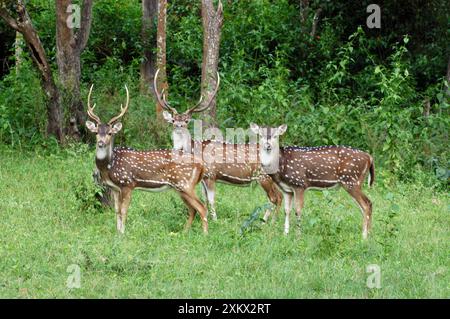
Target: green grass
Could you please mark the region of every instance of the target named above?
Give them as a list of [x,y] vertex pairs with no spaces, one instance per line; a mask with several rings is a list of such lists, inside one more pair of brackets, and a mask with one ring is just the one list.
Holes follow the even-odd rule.
[[[94,165],[92,152],[42,156],[2,150],[0,156],[0,297],[41,298],[45,297],[86,298],[148,297],[153,298],[392,298],[450,298],[449,284],[450,220],[448,195],[417,186],[401,184],[389,189],[378,179],[373,189],[365,190],[374,203],[373,233],[368,242],[361,239],[361,218],[359,208],[343,190],[307,193],[301,233],[294,226],[288,237],[283,235],[283,212],[274,224],[262,225],[257,221],[241,236],[240,229],[255,208],[267,202],[260,187],[240,188],[220,184],[217,193],[218,222],[210,221],[210,234],[203,235],[198,217],[189,233],[182,232],[188,214],[175,192],[156,193],[134,192],[124,237],[116,233],[114,212],[109,209],[95,209],[89,196],[91,175]],[[366,266],[378,264],[381,270],[381,289],[368,289]],[[81,288],[67,289],[68,265],[79,265],[81,272]]]

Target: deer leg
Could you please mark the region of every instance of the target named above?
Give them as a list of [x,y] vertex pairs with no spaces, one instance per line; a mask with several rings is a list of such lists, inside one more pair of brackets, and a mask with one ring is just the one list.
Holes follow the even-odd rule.
[[122,188],[120,194],[120,210],[118,216],[118,220],[117,225],[118,231],[122,234],[124,234],[125,230],[125,223],[126,221],[128,208],[131,200],[131,197],[132,189],[128,188]]
[[189,201],[182,196],[181,197],[182,199],[188,208],[188,215],[189,213],[188,219],[185,225],[184,230],[186,231],[190,229],[192,225],[193,221],[195,217],[196,212],[194,207],[192,206],[191,205]]
[[352,188],[344,186],[347,192],[353,197],[360,207],[362,214],[363,218],[363,222],[362,233],[363,239],[367,239],[371,227],[372,209],[372,203],[368,198],[362,191],[360,187]]
[[212,219],[216,222],[217,218],[215,207],[215,183],[214,181],[210,179],[205,179],[207,180],[202,180],[202,184],[205,194],[205,196],[207,201],[208,207],[210,211]]
[[[275,212],[274,216],[277,216],[282,202],[282,198],[280,193],[277,188],[273,182],[270,178],[264,178],[259,181],[259,183],[266,193],[271,203],[272,202],[275,206]],[[267,209],[265,213],[263,218],[264,222],[267,222],[269,218],[271,213],[271,209]],[[275,221],[274,217],[272,220]]]
[[120,204],[120,192],[119,192],[115,190],[111,190],[113,196],[114,204],[115,213],[118,214],[119,214]]
[[122,227],[122,224],[120,215],[121,197],[120,192],[115,190],[112,190],[112,193],[114,201],[114,205],[116,216],[116,227],[119,232]]
[[286,236],[289,232],[289,226],[290,212],[292,207],[292,203],[293,193],[287,193],[283,192],[284,199],[285,211],[286,216],[285,217],[285,221],[284,232]]
[[294,194],[295,210],[297,218],[297,222],[299,228],[300,226],[300,222],[302,209],[304,204],[304,191],[306,191],[302,188],[298,188],[294,190]]
[[369,233],[370,233],[372,221],[372,203],[368,197],[361,191],[361,195],[363,199],[366,204],[366,213],[364,217],[364,221],[363,236],[366,240],[367,238]]
[[265,212],[265,215],[264,213],[263,219],[264,223],[268,223],[267,222],[270,216],[271,212],[270,208],[269,210],[268,208]]
[[208,233],[208,223],[206,215],[207,211],[205,206],[204,205],[197,197],[194,190],[190,193],[185,193],[187,192],[180,193],[182,198],[186,200],[189,204],[189,206],[191,206],[198,212],[200,216],[202,221],[202,225],[204,233]]

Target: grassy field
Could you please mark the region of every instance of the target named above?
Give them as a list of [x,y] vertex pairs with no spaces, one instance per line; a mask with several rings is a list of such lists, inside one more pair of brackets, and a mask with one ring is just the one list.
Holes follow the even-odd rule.
[[[189,234],[182,231],[188,213],[175,192],[156,193],[134,192],[125,235],[121,236],[116,233],[113,210],[93,208],[91,180],[94,152],[89,152],[44,156],[2,150],[0,156],[0,297],[40,298],[44,297],[85,298],[149,297],[154,298],[332,298],[449,298],[450,209],[448,195],[412,185],[398,185],[391,189],[384,187],[382,180],[377,180],[373,189],[365,190],[374,203],[373,233],[368,242],[361,239],[361,217],[358,207],[343,190],[307,193],[300,233],[294,226],[288,237],[283,235],[282,217],[273,224],[263,225],[257,220],[241,234],[241,228],[256,207],[267,202],[260,187],[239,188],[220,184],[217,194],[218,222],[210,221],[210,235],[203,236],[198,216]],[[369,288],[366,281],[374,273],[366,271],[369,265],[378,265],[381,272],[381,288]],[[68,288],[67,282],[73,271],[70,265],[80,266],[80,288]]]

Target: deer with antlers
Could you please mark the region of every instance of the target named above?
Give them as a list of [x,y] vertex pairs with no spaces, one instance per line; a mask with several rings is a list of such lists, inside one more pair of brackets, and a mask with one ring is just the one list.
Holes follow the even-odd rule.
[[[282,201],[282,197],[276,186],[268,175],[261,172],[261,167],[258,156],[258,145],[226,143],[219,141],[210,140],[196,141],[192,139],[187,127],[192,118],[193,113],[203,112],[208,109],[219,88],[220,80],[219,74],[217,72],[217,84],[208,102],[202,105],[202,98],[201,96],[197,104],[186,111],[182,113],[178,113],[176,109],[169,104],[163,91],[159,92],[157,86],[158,69],[155,74],[154,81],[154,87],[156,98],[164,110],[162,115],[166,121],[173,125],[172,138],[175,150],[181,150],[190,152],[198,146],[201,150],[200,154],[205,154],[207,149],[215,148],[215,152],[220,154],[215,161],[202,161],[205,168],[205,173],[202,182],[203,189],[206,196],[208,206],[213,220],[217,219],[215,207],[215,186],[216,182],[221,182],[239,186],[247,186],[253,181],[257,181],[265,191],[269,199],[275,206],[277,213]],[[269,208],[264,215],[264,219],[266,222],[270,214]],[[252,156],[252,151],[256,151],[256,156]]]
[[130,203],[132,190],[137,189],[149,191],[162,191],[168,189],[175,189],[189,209],[189,216],[186,225],[186,229],[190,228],[197,211],[199,213],[202,221],[203,230],[206,234],[208,230],[208,224],[206,215],[207,211],[205,205],[196,197],[195,186],[203,179],[203,166],[198,163],[181,163],[173,159],[173,150],[161,150],[139,151],[123,147],[114,147],[114,137],[121,129],[123,125],[119,121],[127,111],[129,104],[129,92],[125,85],[127,97],[125,107],[121,106],[121,112],[105,124],[94,113],[95,104],[91,107],[91,97],[93,86],[90,87],[88,98],[88,116],[95,122],[87,121],[86,126],[90,131],[96,134],[96,165],[101,177],[102,182],[112,188],[117,219],[117,230],[124,234],[128,208]]
[[296,214],[299,222],[304,201],[304,191],[311,188],[324,189],[341,185],[352,197],[360,207],[363,217],[362,238],[366,239],[371,228],[372,208],[372,203],[362,191],[362,185],[368,172],[369,174],[369,186],[373,185],[375,174],[373,157],[362,151],[353,148],[340,146],[304,147],[289,146],[285,147],[279,147],[279,137],[288,129],[285,124],[275,128],[271,127],[264,128],[252,123],[250,127],[252,131],[260,136],[260,152],[261,164],[264,169],[272,178],[283,193],[285,208],[285,234],[289,233],[289,221],[292,199],[294,199]]

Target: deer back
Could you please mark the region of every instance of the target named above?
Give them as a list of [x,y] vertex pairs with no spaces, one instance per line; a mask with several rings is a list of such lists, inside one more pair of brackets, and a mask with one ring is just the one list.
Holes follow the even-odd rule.
[[325,146],[321,147],[285,147],[280,149],[280,169],[278,173],[277,179],[287,184],[305,188],[312,187],[322,188],[334,186],[339,183],[344,184],[348,187],[359,185],[363,182],[365,176],[372,164],[373,160],[370,155],[360,150],[343,146]]

